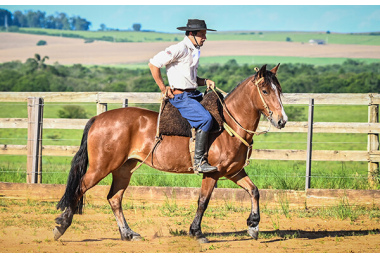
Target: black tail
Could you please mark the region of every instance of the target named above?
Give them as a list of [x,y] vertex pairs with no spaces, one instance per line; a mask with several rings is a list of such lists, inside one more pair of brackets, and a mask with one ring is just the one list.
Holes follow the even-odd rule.
[[[88,133],[91,127],[95,120],[95,117],[92,117],[87,123],[84,130],[80,147],[78,151],[74,157],[71,163],[71,169],[68,177],[67,184],[65,192],[63,196],[57,205],[57,209],[61,209],[62,211],[71,206],[74,206],[78,199],[79,194],[80,190],[81,180],[87,170],[88,162],[87,141]],[[83,196],[82,196],[75,210],[75,214],[76,213],[82,214],[83,204]]]

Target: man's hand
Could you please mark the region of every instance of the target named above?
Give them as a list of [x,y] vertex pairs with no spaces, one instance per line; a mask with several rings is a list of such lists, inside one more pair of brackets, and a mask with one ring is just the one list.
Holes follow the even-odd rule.
[[171,99],[172,98],[174,98],[174,95],[171,88],[168,86],[166,86],[165,91],[163,94],[164,99],[165,98],[167,97]]
[[215,86],[215,82],[209,79],[206,80],[207,91],[211,90],[210,89],[214,90]]

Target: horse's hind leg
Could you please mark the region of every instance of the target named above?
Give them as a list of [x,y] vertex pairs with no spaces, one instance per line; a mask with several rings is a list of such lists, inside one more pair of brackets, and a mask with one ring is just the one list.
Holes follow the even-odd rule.
[[230,179],[249,193],[251,200],[251,212],[247,220],[248,229],[248,233],[252,238],[257,239],[258,239],[258,234],[259,230],[258,226],[260,221],[259,202],[259,191],[258,189],[253,183],[249,177],[246,173],[244,169],[239,173],[239,174]]
[[78,204],[83,196],[85,192],[97,184],[105,177],[109,174],[103,171],[98,170],[94,170],[95,168],[90,166],[85,174],[81,180],[79,192],[76,200],[71,203],[60,216],[55,219],[55,222],[60,226],[57,226],[53,229],[54,239],[57,240],[61,237],[70,226],[71,225],[74,213],[76,213],[78,206]]
[[117,222],[122,240],[132,241],[137,241],[142,239],[139,234],[131,230],[126,221],[123,213],[122,206],[122,200],[124,192],[129,184],[132,173],[131,172],[132,168],[136,165],[137,161],[127,161],[123,166],[116,170],[112,172],[113,176],[113,181],[107,198],[111,207]]

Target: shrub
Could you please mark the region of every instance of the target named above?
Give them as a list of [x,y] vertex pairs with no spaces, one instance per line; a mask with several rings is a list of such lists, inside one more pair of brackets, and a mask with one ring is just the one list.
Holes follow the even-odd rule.
[[62,109],[58,111],[58,116],[61,118],[87,118],[87,114],[84,108],[80,106],[76,105],[64,105]]
[[306,121],[307,119],[307,115],[305,111],[305,109],[306,108],[302,107],[289,106],[285,108],[285,111],[289,119],[289,121]]
[[41,40],[39,41],[38,41],[36,45],[39,46],[47,45],[47,42],[45,40]]
[[94,41],[94,39],[85,39],[85,42],[83,43],[93,43]]

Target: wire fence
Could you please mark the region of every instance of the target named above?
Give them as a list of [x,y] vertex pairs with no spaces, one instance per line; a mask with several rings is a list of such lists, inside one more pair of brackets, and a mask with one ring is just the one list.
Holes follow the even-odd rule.
[[[369,171],[364,169],[365,163],[361,162],[357,162],[357,164],[361,164],[361,168],[353,168],[349,170],[352,174],[345,172],[348,169],[342,169],[342,175],[338,176],[329,176],[329,174],[313,174],[311,178],[330,179],[353,179],[364,180],[368,179]],[[336,150],[347,149],[340,146],[344,145],[350,145],[354,147],[358,150],[367,151],[367,147],[368,142],[356,140],[354,141],[344,140],[344,141],[337,139],[338,141],[327,140],[329,141],[318,140],[312,142],[313,146],[323,145],[328,146],[330,150]],[[44,107],[44,113],[52,117],[57,116],[57,108],[60,108],[64,106],[78,106],[78,104],[86,109],[89,114],[96,115],[97,109],[97,105],[93,103],[61,103],[63,102],[51,103],[47,103],[41,105]],[[276,149],[286,149],[287,147],[300,146],[298,145],[306,146],[308,141],[298,140],[260,140],[254,140],[254,143],[264,149],[263,147],[270,147],[275,144]],[[54,134],[48,135],[44,134],[43,143],[49,143],[64,145],[77,143],[79,145],[81,136],[78,138],[69,138]],[[0,137],[0,143],[9,143],[19,145],[25,145],[29,140],[28,138],[16,137]],[[181,174],[161,172],[143,172],[139,171],[135,173],[136,176],[147,175],[176,176],[179,178],[187,178],[191,176],[187,174]],[[278,178],[280,174],[271,174],[271,171],[278,170],[278,166],[276,166],[272,169],[266,169],[267,172],[262,174],[248,173],[250,177],[261,178]],[[305,174],[296,172],[287,170],[289,171],[283,173],[279,178],[306,178]],[[16,173],[27,174],[27,171],[21,167],[16,170],[10,168],[6,170],[6,167],[0,165],[0,174],[11,173]],[[129,106],[148,106],[151,108],[159,109],[159,104],[149,103],[151,104],[135,103],[130,103]],[[22,113],[27,114],[25,103],[12,103],[12,107],[25,109]],[[67,174],[69,171],[44,171],[43,174]],[[123,108],[123,104],[118,103],[108,104],[109,109]],[[58,125],[57,129],[60,129],[59,125],[65,125],[66,122],[57,120],[54,124]],[[293,104],[290,106],[300,106],[307,107],[305,104]],[[326,104],[314,105],[316,107],[326,106]],[[52,129],[44,129],[44,131],[52,131]],[[364,120],[359,120],[359,122],[367,122]],[[48,163],[49,167],[54,164]],[[335,135],[341,136],[343,133]],[[251,159],[251,161],[255,161],[257,159]],[[314,172],[318,173],[318,169]],[[17,156],[21,155],[13,155]]]

